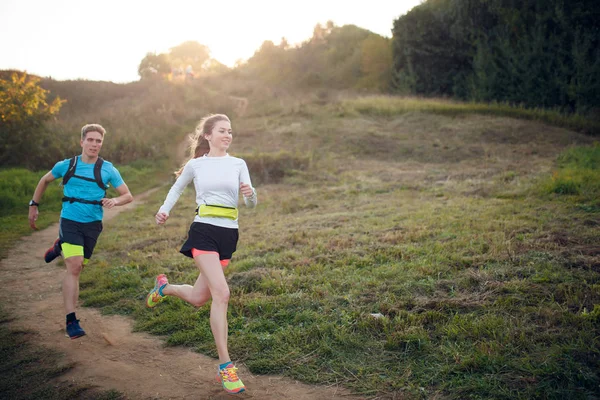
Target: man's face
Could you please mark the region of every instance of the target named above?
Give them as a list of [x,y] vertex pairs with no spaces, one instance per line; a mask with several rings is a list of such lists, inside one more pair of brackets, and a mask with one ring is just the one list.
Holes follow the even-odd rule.
[[96,131],[92,131],[87,133],[80,143],[82,148],[85,155],[92,158],[97,157],[99,153],[103,143],[103,135]]

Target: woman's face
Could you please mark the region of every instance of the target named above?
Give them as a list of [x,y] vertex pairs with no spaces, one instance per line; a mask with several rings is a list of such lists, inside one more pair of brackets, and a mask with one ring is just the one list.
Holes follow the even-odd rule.
[[210,134],[206,135],[206,138],[210,144],[211,149],[222,150],[226,151],[229,147],[231,143],[232,139],[232,131],[230,122],[222,120],[217,122],[213,128]]

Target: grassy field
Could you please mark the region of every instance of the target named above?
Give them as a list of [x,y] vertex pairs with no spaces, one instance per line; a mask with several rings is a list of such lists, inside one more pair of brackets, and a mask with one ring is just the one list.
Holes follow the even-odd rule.
[[[261,201],[256,210],[241,210],[240,244],[226,273],[232,290],[230,306],[230,354],[255,372],[281,374],[311,383],[339,383],[368,398],[531,399],[587,399],[600,397],[600,261],[599,146],[588,136],[538,122],[479,112],[436,113],[425,107],[392,107],[378,99],[367,106],[319,99],[271,108],[268,112],[250,108],[248,116],[233,121],[235,136],[232,153],[248,159]],[[166,196],[167,186],[145,204],[108,223],[93,264],[82,276],[81,295],[84,305],[134,317],[136,329],[166,336],[168,345],[190,346],[203,354],[216,355],[209,324],[209,306],[196,309],[172,297],[151,311],[142,304],[156,274],[166,272],[173,283],[193,283],[198,273],[189,260],[179,254],[195,206],[191,187],[184,193],[165,227],[157,227],[152,217]]]

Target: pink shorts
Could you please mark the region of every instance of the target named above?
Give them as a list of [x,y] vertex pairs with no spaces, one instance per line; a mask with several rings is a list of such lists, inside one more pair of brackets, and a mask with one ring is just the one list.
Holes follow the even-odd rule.
[[[208,254],[215,254],[218,258],[219,256],[218,252],[214,251],[211,251],[199,250],[195,248],[192,248],[191,251],[193,257],[195,257],[199,255]],[[225,260],[220,260],[220,263],[223,268],[227,267],[230,261],[230,259],[223,259]]]

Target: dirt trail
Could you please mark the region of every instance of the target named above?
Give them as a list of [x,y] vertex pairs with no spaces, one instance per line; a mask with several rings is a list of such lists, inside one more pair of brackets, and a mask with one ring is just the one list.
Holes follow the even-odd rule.
[[[65,360],[75,365],[67,374],[58,377],[56,381],[95,386],[105,389],[114,389],[124,393],[127,399],[229,399],[233,396],[225,393],[215,379],[216,360],[193,352],[184,348],[165,348],[159,338],[146,334],[132,332],[133,322],[124,316],[102,316],[96,309],[79,307],[76,313],[88,335],[72,341],[65,336],[61,284],[65,268],[57,263],[47,264],[42,260],[44,252],[57,236],[58,224],[23,238],[0,263],[0,279],[3,283],[3,289],[0,293],[0,302],[17,318],[11,324],[12,328],[26,329],[32,332],[31,338],[38,344],[62,351],[65,355]],[[241,364],[239,374],[248,388],[247,392],[235,396],[239,398],[274,399],[357,399],[341,388],[333,386],[325,387],[309,386],[290,379],[276,376],[253,375]],[[145,200],[151,191],[138,196],[132,204],[105,211],[105,221]],[[93,261],[88,268],[94,268]],[[104,234],[109,234],[110,226]]]

